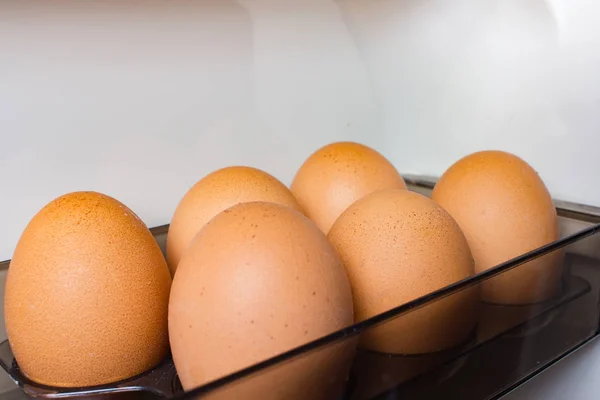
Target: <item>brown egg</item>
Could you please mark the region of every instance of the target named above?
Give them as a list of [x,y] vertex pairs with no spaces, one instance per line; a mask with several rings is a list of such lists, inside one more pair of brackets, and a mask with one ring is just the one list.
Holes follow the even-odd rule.
[[32,380],[46,385],[69,387],[98,385],[125,379],[141,373],[159,363],[168,354],[167,310],[171,278],[164,258],[155,240],[143,222],[128,208],[113,198],[94,192],[76,192],[59,197],[47,205],[30,221],[17,244],[8,272],[4,303],[6,328],[11,347],[22,372]]
[[[330,230],[328,238],[340,255],[346,268],[354,296],[355,316],[357,323],[473,275],[473,261],[466,239],[456,223],[445,210],[423,195],[402,189],[391,189],[370,194],[350,206],[339,218]],[[457,345],[466,339],[473,330],[476,318],[477,294],[476,289],[468,289],[394,319],[364,333],[361,337],[361,347],[380,352],[398,354],[412,354],[433,352]]]
[[[556,210],[549,192],[536,172],[526,162],[514,155],[500,151],[483,151],[469,155],[458,161],[445,172],[434,188],[432,198],[452,215],[463,231],[468,241],[475,260],[475,271],[481,272],[558,239],[559,234]],[[555,252],[483,282],[482,297],[487,302],[507,304],[520,304],[537,302],[551,298],[557,293],[562,272],[562,252]]]
[[276,178],[265,172],[255,168],[243,166],[233,166],[217,170],[206,176],[198,182],[187,192],[178,205],[173,216],[168,233],[166,249],[167,259],[170,270],[174,274],[183,253],[191,241],[201,228],[212,218],[220,212],[236,204],[253,201],[265,201],[284,205],[301,211],[296,200],[289,189]]
[[[353,324],[353,307],[349,282],[340,259],[321,231],[304,215],[288,207],[266,202],[250,202],[237,205],[217,215],[199,232],[182,258],[175,276],[169,306],[169,332],[174,363],[183,386],[187,391],[345,327]],[[235,386],[244,394],[243,398],[272,399],[332,398],[332,392],[338,391],[348,372],[354,347],[352,341],[340,346],[335,346],[274,370],[248,382],[248,386]],[[232,391],[223,391],[225,398],[232,395]]]
[[307,216],[312,219],[323,232],[327,233],[335,221],[344,210],[353,203],[366,195],[380,190],[396,188],[406,189],[405,181],[390,162],[383,155],[368,147],[354,142],[336,142],[328,145],[313,153],[303,164],[297,172],[291,186],[292,191]]

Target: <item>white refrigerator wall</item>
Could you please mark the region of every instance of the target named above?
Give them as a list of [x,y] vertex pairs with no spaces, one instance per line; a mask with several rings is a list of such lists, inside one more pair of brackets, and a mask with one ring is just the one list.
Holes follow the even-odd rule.
[[319,146],[335,140],[357,140],[380,150],[404,173],[439,175],[456,159],[473,151],[492,148],[513,151],[536,168],[556,198],[600,206],[600,134],[600,4],[595,0],[463,0],[441,1],[403,0],[207,0],[203,1],[71,0],[28,0],[0,2],[0,131],[2,136],[0,166],[0,259],[8,259],[26,223],[46,203],[67,191],[94,190],[112,195],[131,207],[150,227],[168,223],[179,199],[192,184],[213,169],[233,164],[248,164],[267,170],[288,184],[302,161]]

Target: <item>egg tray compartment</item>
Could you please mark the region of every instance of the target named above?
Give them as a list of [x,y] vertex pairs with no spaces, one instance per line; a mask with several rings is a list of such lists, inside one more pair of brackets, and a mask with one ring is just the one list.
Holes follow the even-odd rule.
[[[459,398],[463,400],[480,400],[497,399],[591,339],[598,333],[598,324],[600,316],[598,274],[599,261],[575,254],[566,253],[565,264],[568,271],[563,280],[563,291],[560,297],[545,303],[522,306],[504,306],[482,303],[480,314],[486,322],[480,317],[478,334],[468,342],[456,348],[441,353],[418,357],[413,363],[414,367],[410,366],[410,357],[401,357],[399,361],[385,361],[380,358],[368,363],[354,363],[373,376],[388,377],[388,383],[375,379],[363,383],[370,395],[356,391],[351,400],[374,399],[386,400],[397,399],[420,399]],[[411,370],[409,375],[398,376],[399,371]],[[396,379],[389,379],[396,374]]]
[[[542,303],[520,306],[503,306],[482,303],[480,315],[498,323],[482,335],[474,335],[469,341],[453,349],[437,353],[412,356],[394,356],[358,350],[343,398],[347,400],[409,398],[413,399],[446,397],[454,390],[453,396],[466,400],[490,399],[490,393],[499,393],[594,336],[598,326],[598,299],[593,294],[600,291],[600,282],[591,286],[600,265],[600,261],[570,253],[567,246],[565,261],[565,271],[561,293],[553,299]],[[481,282],[543,255],[600,233],[600,225],[596,225],[472,277],[466,279],[342,330],[331,334],[186,393],[181,388],[172,360],[168,358],[158,366],[136,377],[108,385],[83,388],[58,388],[41,385],[31,381],[21,373],[7,340],[0,345],[0,364],[26,395],[43,398],[59,398],[99,396],[113,398],[125,396],[129,398],[201,398],[203,394],[212,393],[238,383],[244,379],[253,379],[270,369],[304,355],[357,335],[370,328]],[[576,330],[572,325],[573,313],[585,322]],[[468,397],[464,391],[465,387],[478,387]],[[533,356],[525,351],[527,346],[536,348]]]

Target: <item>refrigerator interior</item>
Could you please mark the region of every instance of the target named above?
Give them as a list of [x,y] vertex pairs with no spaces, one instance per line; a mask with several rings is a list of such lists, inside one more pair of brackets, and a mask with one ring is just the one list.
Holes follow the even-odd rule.
[[[600,190],[595,183],[600,163],[594,152],[600,145],[599,126],[600,82],[596,72],[600,66],[600,4],[589,0],[455,0],[451,2],[404,0],[291,0],[123,1],[30,0],[0,4],[0,39],[0,120],[3,142],[0,177],[3,188],[0,233],[0,260],[9,260],[20,234],[33,214],[49,201],[66,192],[92,189],[110,194],[130,206],[150,227],[167,225],[182,194],[205,173],[227,165],[246,164],[267,170],[288,185],[304,158],[323,144],[338,140],[355,140],[381,151],[412,183],[411,188],[428,194],[432,181],[425,176],[440,176],[451,163],[470,152],[492,148],[513,152],[534,165],[555,199],[590,206],[600,206]],[[361,353],[346,385],[353,399],[381,396],[436,396],[436,390],[475,399],[504,395],[542,367],[591,339],[597,332],[597,233],[565,245],[569,273],[565,277],[565,292],[558,303],[514,313],[494,309],[509,325],[482,324],[488,332],[474,331],[471,342],[448,353],[410,360]],[[562,207],[561,226],[563,238],[591,228],[597,221],[593,209]],[[215,391],[235,390],[283,367],[275,365],[234,382],[223,382]],[[17,394],[7,375],[0,373],[0,387]],[[313,354],[336,345],[323,343]],[[288,363],[300,362],[307,355],[298,355]],[[460,391],[469,383],[469,394]]]

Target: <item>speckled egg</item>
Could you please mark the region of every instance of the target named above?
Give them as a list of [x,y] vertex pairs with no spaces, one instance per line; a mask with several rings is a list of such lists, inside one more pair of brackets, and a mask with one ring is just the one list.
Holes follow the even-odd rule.
[[[406,303],[468,277],[474,273],[473,259],[466,240],[459,227],[449,214],[427,197],[409,190],[391,189],[370,194],[354,203],[339,217],[328,234],[328,238],[343,260],[353,291],[356,321],[361,321]],[[445,349],[459,344],[468,338],[475,325],[477,308],[477,289],[470,288],[389,321],[365,332],[361,337],[360,347],[385,353],[400,354],[427,353]]]
[[166,249],[167,260],[170,270],[174,275],[183,253],[193,238],[198,232],[209,220],[220,212],[236,204],[253,201],[265,201],[284,205],[300,211],[299,205],[289,189],[281,182],[271,175],[261,170],[245,166],[232,166],[217,170],[209,174],[196,183],[185,195],[179,203],[172,218],[168,233]]
[[[482,151],[464,157],[451,166],[442,176],[433,189],[432,198],[452,215],[467,237],[475,262],[475,270],[479,272],[487,270],[513,258],[559,239],[557,212],[549,192],[537,172],[522,159],[510,153],[499,151]],[[553,297],[559,289],[563,266],[563,252],[557,251],[488,280],[482,284],[482,298],[488,302],[504,304],[522,304],[543,301]]]
[[[189,390],[353,324],[353,305],[349,282],[341,260],[324,235],[307,217],[292,208],[268,202],[249,202],[236,205],[220,213],[201,229],[182,258],[174,278],[169,307],[169,333],[174,362],[183,387]],[[344,347],[332,347],[309,358],[288,365],[257,377],[242,392],[245,398],[268,399],[329,399],[341,386],[348,372],[354,348],[349,341]]]
[[344,210],[353,203],[366,195],[380,190],[397,188],[406,189],[405,182],[393,165],[382,155],[373,149],[362,144],[351,142],[337,142],[325,146],[313,153],[302,165],[297,172],[292,182],[291,189],[303,210],[317,225],[326,234],[335,221]]
[[158,245],[145,225],[130,209],[111,197],[96,192],[76,192],[59,197],[47,205],[32,218],[19,239],[8,271],[4,303],[6,329],[12,350],[22,372],[33,381],[46,385],[67,387],[90,386],[113,382],[137,375],[159,363],[168,354],[167,310],[171,279],[167,265]]

